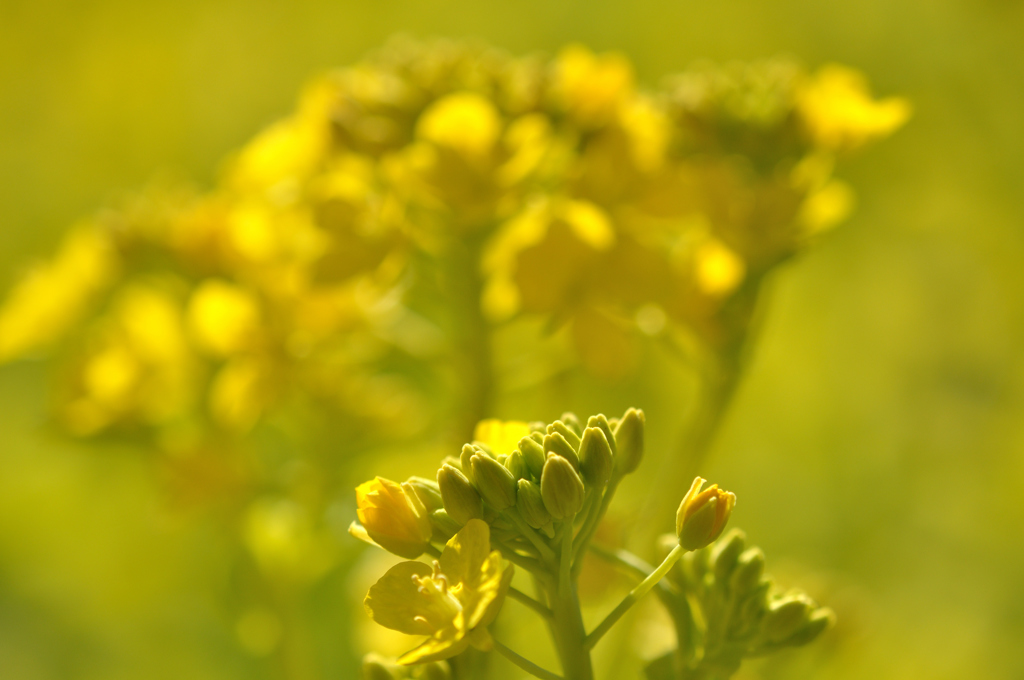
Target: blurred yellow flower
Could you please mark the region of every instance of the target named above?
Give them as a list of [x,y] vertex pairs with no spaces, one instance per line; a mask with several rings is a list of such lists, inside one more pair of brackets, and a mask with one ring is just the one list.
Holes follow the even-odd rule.
[[479,422],[475,428],[474,440],[486,445],[496,455],[508,455],[517,448],[521,439],[531,433],[528,423],[520,421],[503,421],[496,419],[487,419]]
[[857,71],[839,65],[831,64],[823,67],[800,87],[796,95],[798,111],[813,138],[824,147],[839,151],[854,149],[871,140],[888,135],[905,123],[911,112],[909,103],[904,99],[895,97],[879,100],[872,99],[865,77]]
[[228,356],[251,345],[260,324],[259,304],[254,295],[243,287],[221,280],[208,280],[201,283],[192,295],[188,310],[189,328],[197,344],[203,349],[217,356]]
[[434,561],[432,567],[420,562],[403,562],[390,569],[369,591],[364,601],[367,610],[376,622],[388,628],[412,635],[429,635],[427,640],[399,658],[399,662],[406,665],[447,659],[460,653],[471,645],[481,649],[490,649],[493,643],[487,629],[499,612],[512,579],[513,567],[505,564],[499,552],[490,550],[490,531],[486,522],[472,518],[446,545],[439,559]]

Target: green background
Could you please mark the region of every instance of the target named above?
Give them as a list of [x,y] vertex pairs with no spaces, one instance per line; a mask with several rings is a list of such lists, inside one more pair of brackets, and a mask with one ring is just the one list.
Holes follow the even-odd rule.
[[[887,678],[1024,678],[1024,395],[1024,4],[1015,0],[695,2],[378,1],[372,3],[166,0],[86,2],[2,0],[0,11],[0,284],[9,285],[24,264],[49,252],[69,224],[164,174],[211,183],[224,156],[290,107],[301,84],[317,71],[351,62],[398,31],[417,36],[477,37],[516,53],[555,50],[570,40],[629,54],[646,84],[704,57],[724,61],[790,54],[813,66],[836,60],[865,71],[878,93],[908,96],[916,112],[907,128],[850,162],[841,173],[858,191],[858,208],[849,222],[772,281],[770,312],[761,342],[706,474],[739,494],[736,519],[765,550],[773,573],[806,586],[838,611],[841,624],[812,651],[748,670],[750,677]],[[0,369],[0,675],[6,678],[252,678],[274,673],[240,652],[213,601],[227,579],[213,525],[167,510],[146,462],[131,451],[97,451],[67,442],[45,428],[46,371],[26,361]],[[346,584],[335,579],[317,591],[322,677],[349,677],[347,631],[331,632],[331,608],[352,606]],[[653,443],[668,441],[672,405],[646,404]]]

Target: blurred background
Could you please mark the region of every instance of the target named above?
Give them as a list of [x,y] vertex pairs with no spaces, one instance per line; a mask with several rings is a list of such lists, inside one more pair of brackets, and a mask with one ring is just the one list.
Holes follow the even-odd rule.
[[[0,16],[0,281],[7,288],[26,264],[50,253],[68,226],[161,176],[185,177],[205,187],[213,183],[227,154],[291,109],[300,86],[320,71],[352,62],[394,34],[479,38],[515,53],[554,53],[567,41],[626,53],[647,85],[704,57],[719,61],[791,55],[811,66],[837,61],[865,71],[878,93],[906,96],[915,114],[904,130],[848,163],[841,173],[859,195],[854,215],[812,251],[785,266],[771,282],[769,311],[753,361],[702,473],[738,493],[736,520],[765,551],[779,581],[802,585],[838,612],[840,624],[819,644],[743,673],[764,678],[1024,678],[1024,542],[1024,150],[1024,3],[1013,0],[808,2],[540,2],[384,1],[379,3],[155,0],[144,3],[3,0]],[[60,435],[48,425],[48,371],[40,361],[0,367],[0,675],[6,678],[281,678],[264,658],[275,632],[256,613],[240,623],[223,597],[235,575],[215,521],[172,504],[144,459],[128,445],[87,446]],[[657,357],[644,357],[641,378],[626,389],[575,390],[563,406],[510,398],[497,405],[498,416],[548,419],[565,409],[616,414],[638,399],[647,412],[651,447],[670,445],[676,412]],[[353,677],[357,647],[343,611],[359,596],[342,570],[317,583],[296,617],[309,627],[310,665],[292,677]],[[393,476],[413,473],[415,465],[398,463]],[[354,513],[342,507],[340,525]]]

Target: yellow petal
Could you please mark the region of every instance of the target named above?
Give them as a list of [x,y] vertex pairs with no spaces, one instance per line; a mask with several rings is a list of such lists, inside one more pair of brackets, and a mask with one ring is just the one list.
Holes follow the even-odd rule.
[[481,570],[490,553],[489,528],[485,522],[479,519],[470,519],[459,532],[448,541],[440,558],[441,571],[448,577],[451,583],[463,583],[466,589],[475,589],[481,578]]
[[432,569],[422,562],[407,561],[394,566],[379,580],[370,589],[363,603],[370,615],[378,624],[397,631],[413,635],[430,635],[438,631],[437,622],[429,609],[429,602],[425,602],[413,577],[426,577],[431,575]]

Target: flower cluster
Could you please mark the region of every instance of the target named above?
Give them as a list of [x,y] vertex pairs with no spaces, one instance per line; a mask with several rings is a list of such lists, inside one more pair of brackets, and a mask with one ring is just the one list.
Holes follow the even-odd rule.
[[[734,528],[713,546],[684,555],[670,573],[661,597],[687,645],[654,661],[648,671],[650,678],[686,678],[727,677],[737,671],[743,659],[763,656],[783,648],[807,645],[831,626],[835,617],[830,609],[818,605],[805,593],[797,589],[780,592],[765,571],[765,555],[758,547],[749,547],[744,532]],[[665,537],[666,549],[674,545],[675,537]]]
[[[349,530],[355,537],[411,560],[426,554],[439,556],[432,565],[412,560],[395,566],[369,590],[365,603],[373,619],[382,625],[405,633],[430,635],[429,639],[397,660],[402,665],[448,659],[472,645],[482,650],[496,649],[536,675],[537,667],[495,641],[486,630],[509,593],[549,621],[565,677],[588,680],[592,677],[589,650],[638,598],[650,590],[685,552],[708,545],[722,531],[734,507],[736,497],[714,485],[701,492],[704,479],[697,478],[679,509],[679,537],[668,557],[594,630],[586,634],[579,612],[577,582],[585,553],[621,479],[636,469],[643,456],[645,419],[642,411],[630,408],[620,419],[592,415],[585,423],[569,412],[550,424],[488,420],[478,424],[476,440],[442,463],[434,481],[414,476],[402,484],[378,477],[356,488],[358,519]],[[512,566],[504,567],[506,560],[533,575],[540,589],[538,600],[510,587]]]
[[473,44],[397,42],[362,63],[317,79],[306,89],[294,114],[263,131],[232,158],[218,187],[200,196],[179,190],[154,190],[117,212],[105,213],[69,234],[56,256],[18,282],[0,313],[0,361],[22,356],[69,336],[73,341],[58,408],[68,429],[83,436],[126,425],[160,428],[201,425],[241,433],[295,400],[351,416],[352,423],[417,423],[415,382],[388,368],[387,358],[435,352],[446,319],[422,320],[411,288],[431,280],[469,286],[470,314],[482,314],[493,323],[528,314],[567,327],[581,358],[593,371],[613,375],[627,369],[632,329],[656,335],[670,322],[693,330],[711,343],[728,342],[748,320],[729,301],[753,293],[762,274],[847,213],[852,192],[830,175],[837,157],[899,127],[909,112],[902,99],[873,100],[859,74],[833,65],[811,77],[792,64],[777,62],[726,68],[694,67],[653,92],[637,88],[630,63],[617,54],[597,55],[574,45],[551,60],[516,58]]

